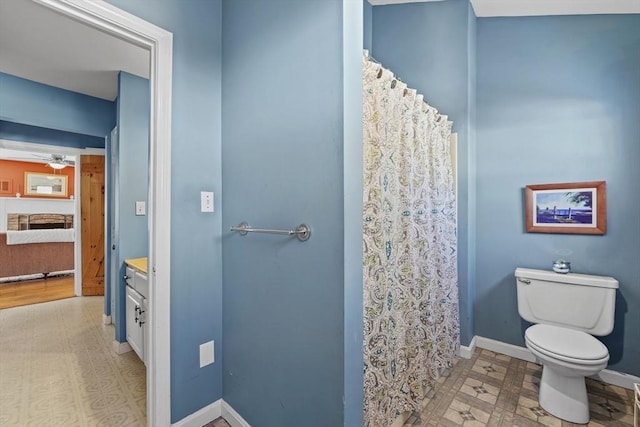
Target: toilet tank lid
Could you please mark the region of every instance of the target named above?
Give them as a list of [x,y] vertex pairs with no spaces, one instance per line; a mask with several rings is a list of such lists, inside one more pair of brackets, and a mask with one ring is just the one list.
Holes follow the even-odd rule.
[[556,273],[552,271],[523,268],[516,268],[514,277],[522,279],[530,279],[547,281],[597,287],[617,289],[619,285],[618,281],[612,277],[591,275],[572,273],[564,274]]

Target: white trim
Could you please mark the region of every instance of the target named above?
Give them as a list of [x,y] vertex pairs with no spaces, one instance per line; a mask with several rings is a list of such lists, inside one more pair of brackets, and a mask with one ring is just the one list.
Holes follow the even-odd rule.
[[590,377],[591,378],[601,381],[605,383],[629,389],[634,390],[634,383],[640,383],[640,377],[612,370],[605,369],[597,374]]
[[80,159],[80,155],[77,155],[74,171],[74,180],[75,184],[74,189],[74,226],[77,231],[74,246],[74,292],[76,296],[82,296],[82,279],[83,275],[82,270],[82,248],[81,207],[81,180]]
[[122,354],[127,353],[133,351],[133,350],[129,343],[127,342],[122,342],[122,343],[116,340],[115,339],[112,343],[113,350],[117,353],[115,354]]
[[[509,344],[500,341],[478,336],[474,336],[472,344],[475,339],[477,347],[492,351],[530,362],[537,363],[534,355],[527,348]],[[599,373],[589,377],[609,384],[629,389],[634,389],[634,383],[640,383],[640,377],[608,369],[604,369]]]
[[112,316],[108,315],[107,315],[103,313],[102,319],[103,321],[103,325],[108,325],[112,323]]
[[200,427],[209,423],[217,418],[222,417],[233,427],[251,427],[249,423],[245,420],[227,403],[222,399],[220,399],[209,405],[204,407],[173,424],[172,427]]
[[474,336],[471,341],[469,345],[470,346],[465,346],[461,345],[459,351],[459,356],[466,359],[471,359],[472,356],[477,344],[476,343],[476,336]]
[[222,416],[222,398],[216,401],[191,414],[171,425],[173,427],[201,427]]
[[150,78],[151,94],[149,180],[149,277],[150,285],[149,330],[151,334],[149,361],[147,369],[147,419],[150,426],[169,426],[171,418],[170,369],[170,274],[171,198],[171,127],[173,34],[101,0],[32,0],[72,19],[146,49],[150,51]]
[[222,400],[222,417],[233,427],[251,427],[249,423],[232,408],[229,404]]
[[476,344],[477,347],[510,356],[522,360],[536,363],[535,356],[526,348],[479,336],[475,336]]
[[[37,143],[26,141],[19,141],[0,139],[0,148],[11,150],[15,150],[54,154],[71,155],[75,156],[82,155],[105,155],[105,149],[88,147],[84,148],[59,146]],[[43,161],[42,163],[47,163]]]

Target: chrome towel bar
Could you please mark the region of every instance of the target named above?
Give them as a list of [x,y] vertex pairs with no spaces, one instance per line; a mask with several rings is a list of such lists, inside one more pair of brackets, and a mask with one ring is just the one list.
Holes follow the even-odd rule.
[[291,236],[295,236],[301,241],[305,241],[309,239],[311,232],[311,228],[306,224],[301,224],[297,226],[294,230],[287,230],[269,229],[255,228],[251,227],[247,222],[241,222],[238,226],[234,226],[229,229],[233,231],[239,232],[243,236],[250,232],[285,235]]

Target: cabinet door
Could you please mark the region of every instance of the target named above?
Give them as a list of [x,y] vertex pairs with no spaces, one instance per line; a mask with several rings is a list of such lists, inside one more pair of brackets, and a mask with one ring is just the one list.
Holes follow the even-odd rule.
[[142,329],[143,340],[144,344],[144,358],[142,359],[146,366],[148,363],[150,348],[150,333],[147,333],[148,317],[148,298],[142,298],[142,303],[141,305],[144,312],[141,317],[142,324],[140,329]]
[[126,288],[126,330],[127,340],[132,348],[140,358],[140,359],[144,361],[144,324],[140,325],[140,317],[145,315],[140,313],[141,310],[144,310],[143,305],[143,298],[134,290],[128,286]]

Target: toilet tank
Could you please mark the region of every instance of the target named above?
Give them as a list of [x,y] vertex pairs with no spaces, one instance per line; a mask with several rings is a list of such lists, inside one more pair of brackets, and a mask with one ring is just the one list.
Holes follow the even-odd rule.
[[518,312],[522,318],[532,323],[550,324],[583,331],[592,335],[602,336],[610,334],[614,325],[615,298],[618,281],[610,277],[578,274],[561,274],[550,271],[521,268],[517,268],[515,272],[517,288]]

